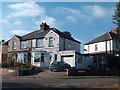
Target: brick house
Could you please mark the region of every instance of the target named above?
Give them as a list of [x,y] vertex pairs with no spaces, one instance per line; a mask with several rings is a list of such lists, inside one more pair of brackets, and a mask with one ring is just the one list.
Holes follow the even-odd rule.
[[7,62],[7,57],[8,51],[7,53],[8,49],[8,44],[7,46],[8,43],[3,40],[1,40],[0,43],[0,63],[4,63]]

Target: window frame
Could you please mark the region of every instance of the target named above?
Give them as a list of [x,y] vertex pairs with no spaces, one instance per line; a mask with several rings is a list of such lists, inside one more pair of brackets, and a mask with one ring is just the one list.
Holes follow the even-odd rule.
[[[53,37],[49,37],[49,47],[53,47],[54,45],[54,38]],[[52,41],[52,45],[51,43]]]
[[13,46],[12,49],[15,50],[17,49],[17,42],[13,42]]
[[[34,63],[36,63],[40,62],[40,57],[41,59],[40,55],[40,52],[34,52]],[[36,55],[35,56],[35,54],[36,54]],[[38,55],[37,56],[37,54],[38,54]]]
[[[21,41],[20,49],[21,48],[22,49],[26,49],[27,47],[27,41]],[[25,47],[22,47],[23,43],[25,43],[24,46]]]
[[98,44],[95,44],[95,51],[98,51]]
[[[36,39],[36,47],[39,48],[44,47],[44,40],[42,39]],[[38,42],[39,40],[42,41],[42,46],[40,41],[40,45],[38,45]]]
[[22,52],[24,53],[18,53],[18,62],[19,62],[22,63],[20,62],[24,63],[28,62],[28,53],[26,52]]

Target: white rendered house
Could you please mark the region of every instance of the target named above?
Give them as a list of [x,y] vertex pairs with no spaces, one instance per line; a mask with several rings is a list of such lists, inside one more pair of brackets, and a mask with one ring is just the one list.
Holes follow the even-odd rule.
[[84,45],[84,54],[88,54],[94,56],[94,63],[95,63],[97,68],[99,69],[103,69],[107,68],[107,60],[108,62],[107,57],[107,55],[111,54],[115,56],[120,56],[120,42],[117,41],[118,36],[117,31],[118,30],[114,29],[112,30],[110,31],[112,32],[108,32],[104,34],[89,42],[85,44]]
[[58,30],[55,28],[50,28],[46,23],[42,23],[40,26],[40,30],[37,30],[22,36],[20,36],[16,35],[11,38],[8,43],[9,48],[8,49],[8,58],[14,58],[17,62],[21,62],[24,63],[29,62],[34,65],[43,68],[48,68],[49,65],[51,61],[56,60],[60,61],[63,60],[69,64],[72,66],[70,67],[76,67],[77,65],[76,59],[77,57],[76,53],[80,54],[80,42],[74,39],[69,32],[62,32]]
[[116,56],[120,55],[120,50],[119,52],[120,48],[120,43],[118,42],[117,41],[117,30],[113,29],[113,30],[110,31],[112,32],[108,32],[104,34],[89,42],[85,44],[84,45],[84,54],[102,54],[107,53],[115,55],[118,55]]

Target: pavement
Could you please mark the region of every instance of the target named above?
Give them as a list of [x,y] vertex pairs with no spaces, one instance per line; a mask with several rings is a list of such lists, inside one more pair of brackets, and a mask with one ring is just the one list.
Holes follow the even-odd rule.
[[66,72],[52,72],[48,70],[46,70],[36,75],[28,76],[21,76],[11,77],[3,76],[2,79],[2,88],[111,88],[118,89],[118,78],[102,78],[86,79],[60,79],[61,77],[66,76]]

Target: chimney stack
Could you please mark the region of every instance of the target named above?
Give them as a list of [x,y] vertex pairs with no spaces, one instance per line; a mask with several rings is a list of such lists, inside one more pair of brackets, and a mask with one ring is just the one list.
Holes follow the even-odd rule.
[[111,31],[113,33],[118,34],[118,30],[113,28]]
[[48,30],[49,29],[49,25],[47,25],[45,21],[45,23],[41,22],[43,23],[40,25],[40,30]]

